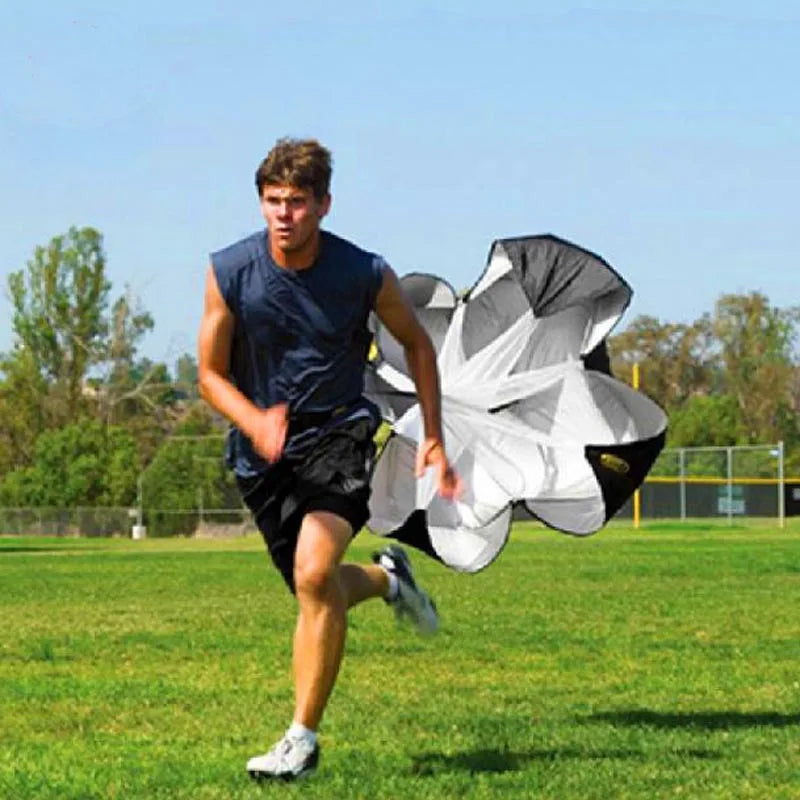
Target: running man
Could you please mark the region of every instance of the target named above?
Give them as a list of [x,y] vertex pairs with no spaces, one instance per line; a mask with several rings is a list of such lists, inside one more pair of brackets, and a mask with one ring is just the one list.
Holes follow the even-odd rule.
[[212,255],[206,279],[204,312],[199,333],[199,384],[202,397],[232,423],[226,454],[246,504],[250,507],[272,559],[297,601],[298,612],[293,644],[294,718],[282,739],[265,754],[251,758],[246,767],[252,778],[296,779],[315,770],[319,757],[317,731],[339,670],[345,638],[347,609],[365,600],[383,597],[399,618],[409,618],[421,632],[435,632],[439,622],[434,603],[415,582],[407,554],[394,544],[373,555],[373,564],[341,563],[349,542],[368,519],[369,483],[375,448],[372,440],[381,420],[378,409],[363,396],[363,374],[371,339],[367,324],[372,311],[403,346],[422,410],[425,437],[417,454],[417,474],[434,467],[441,496],[452,499],[460,492],[460,481],[448,462],[442,436],[439,381],[434,348],[403,294],[396,275],[382,258],[320,228],[330,208],[331,155],[315,140],[280,139],[257,169],[256,186],[266,227]]

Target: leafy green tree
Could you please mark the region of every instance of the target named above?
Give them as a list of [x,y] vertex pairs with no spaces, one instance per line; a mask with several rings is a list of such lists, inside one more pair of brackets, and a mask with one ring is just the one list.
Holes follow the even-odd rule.
[[16,339],[16,347],[10,358],[33,359],[41,377],[59,400],[55,412],[60,423],[75,419],[84,408],[83,382],[89,370],[99,359],[108,330],[105,314],[110,286],[105,274],[105,258],[101,234],[93,228],[73,228],[64,235],[54,237],[46,247],[37,247],[27,269],[14,272],[9,276],[8,287],[13,309],[12,326]]
[[738,409],[735,399],[729,395],[695,395],[687,400],[685,404],[671,413],[668,434],[668,447],[722,447],[736,444],[736,433],[738,425]]
[[706,314],[690,325],[663,323],[652,317],[637,317],[624,332],[608,339],[614,373],[623,380],[631,381],[633,363],[639,363],[642,390],[661,404],[670,416],[669,444],[677,446],[691,446],[768,443],[783,440],[786,447],[788,469],[800,461],[800,412],[800,374],[795,347],[800,311],[796,308],[780,309],[772,306],[764,295],[755,292],[741,295],[721,295],[712,314]]
[[722,295],[717,302],[714,315],[713,330],[721,350],[724,391],[735,399],[739,412],[737,438],[740,443],[775,442],[782,439],[793,446],[800,441],[800,432],[794,407],[793,389],[797,366],[793,359],[797,325],[800,320],[800,308],[780,309],[772,306],[763,294],[754,292],[746,295]]
[[[795,365],[791,382],[790,395],[791,393],[791,403],[790,412],[796,423],[800,418],[800,366],[795,358]],[[790,440],[787,444],[787,457],[786,464],[787,474],[794,476],[800,476],[800,442]]]
[[29,464],[33,457],[33,449],[36,438],[47,422],[47,409],[41,399],[47,397],[48,388],[30,351],[20,347],[12,357],[0,356],[0,369],[4,375],[0,383],[0,476],[6,474],[9,470]]
[[155,453],[159,444],[171,431],[184,410],[178,407],[180,395],[165,364],[137,356],[139,344],[143,336],[153,328],[152,316],[145,311],[130,289],[126,288],[125,294],[116,301],[112,309],[109,341],[107,347],[105,376],[98,384],[98,414],[109,423],[122,424],[133,433],[137,442],[140,461],[147,464]]
[[43,432],[36,440],[32,465],[10,471],[0,483],[0,503],[13,506],[62,507],[89,506],[131,506],[135,500],[137,477],[140,471],[134,439],[127,430],[116,426],[107,426],[96,420],[83,420],[63,428]]
[[142,307],[140,302],[128,286],[124,294],[116,300],[112,307],[111,316],[110,334],[107,357],[112,365],[114,373],[125,372],[129,370],[134,361],[138,345],[143,335],[153,329],[154,323],[151,315]]
[[7,287],[12,303],[13,349],[0,357],[0,474],[32,463],[35,439],[41,432],[66,426],[79,418],[98,418],[108,425],[125,424],[136,434],[140,459],[152,456],[157,442],[174,424],[180,413],[171,410],[177,396],[166,366],[136,357],[142,337],[153,328],[153,321],[129,289],[109,307],[110,284],[105,275],[106,258],[101,234],[93,228],[72,228],[66,234],[54,237],[46,247],[37,247],[26,268],[10,274]]
[[136,412],[139,402],[149,402],[147,387],[151,377],[146,365],[144,369],[137,369],[136,356],[138,346],[143,336],[154,327],[152,316],[144,310],[128,286],[126,291],[112,306],[109,324],[109,335],[105,343],[103,355],[105,373],[98,383],[101,413],[109,422],[123,419]]
[[614,375],[625,382],[632,383],[633,363],[639,363],[641,389],[670,412],[679,407],[690,397],[697,394],[707,394],[714,389],[719,379],[719,360],[714,346],[711,320],[706,315],[690,325],[662,322],[651,316],[636,317],[625,331],[609,338],[608,345]]
[[142,492],[149,535],[189,534],[195,531],[199,515],[195,513],[201,506],[206,509],[221,509],[240,508],[241,502],[232,476],[224,463],[224,432],[217,417],[202,403],[196,403],[190,410],[171,436],[164,440],[143,475]]
[[175,386],[177,391],[184,397],[191,400],[195,400],[199,398],[199,393],[197,384],[198,378],[198,365],[195,357],[185,353],[175,362]]

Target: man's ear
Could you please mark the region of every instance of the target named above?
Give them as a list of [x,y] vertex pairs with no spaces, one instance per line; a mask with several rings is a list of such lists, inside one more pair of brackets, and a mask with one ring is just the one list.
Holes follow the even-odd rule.
[[318,211],[318,215],[319,219],[321,219],[328,214],[331,206],[332,198],[331,194],[327,193],[321,201],[320,206]]

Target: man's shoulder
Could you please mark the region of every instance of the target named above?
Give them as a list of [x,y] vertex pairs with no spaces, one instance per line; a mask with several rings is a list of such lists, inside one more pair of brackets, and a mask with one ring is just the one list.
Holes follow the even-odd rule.
[[371,263],[377,261],[383,262],[383,257],[379,254],[368,250],[356,244],[349,240],[325,230],[321,231],[325,248],[329,248],[334,255],[339,258],[348,257],[365,262]]
[[244,237],[223,248],[212,253],[211,259],[215,269],[234,270],[245,267],[263,257],[266,250],[266,234],[265,230],[259,230]]

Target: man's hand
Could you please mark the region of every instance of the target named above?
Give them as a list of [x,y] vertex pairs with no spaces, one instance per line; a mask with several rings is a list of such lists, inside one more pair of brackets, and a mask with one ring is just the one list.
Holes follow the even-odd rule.
[[460,478],[448,462],[442,441],[437,438],[430,437],[423,440],[418,449],[417,453],[415,474],[420,479],[428,467],[432,467],[436,470],[438,489],[439,494],[444,498],[450,500],[457,500],[462,494],[462,482]]
[[284,402],[265,409],[260,409],[253,414],[245,432],[252,442],[257,453],[263,457],[270,463],[274,463],[279,460],[283,452],[288,426],[288,405]]

